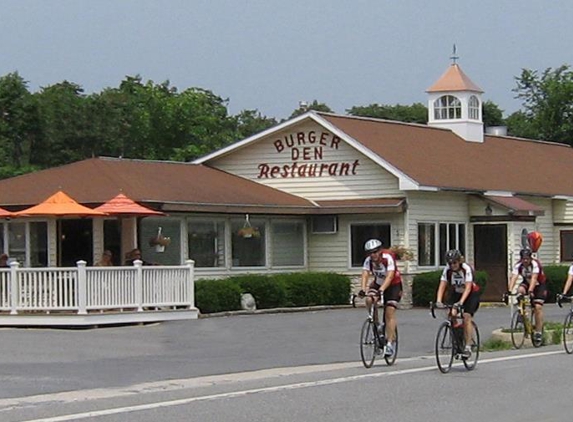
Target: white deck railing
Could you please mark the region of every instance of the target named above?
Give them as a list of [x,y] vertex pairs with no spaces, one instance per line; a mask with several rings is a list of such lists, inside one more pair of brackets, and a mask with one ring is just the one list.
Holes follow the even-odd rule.
[[183,266],[143,266],[141,261],[136,261],[133,267],[87,267],[85,261],[79,261],[77,267],[57,268],[20,268],[19,263],[13,261],[10,268],[0,270],[0,311],[8,311],[12,314],[64,311],[73,312],[81,315],[99,311],[114,310],[134,310],[140,312],[159,309],[194,309],[194,262],[190,260]]

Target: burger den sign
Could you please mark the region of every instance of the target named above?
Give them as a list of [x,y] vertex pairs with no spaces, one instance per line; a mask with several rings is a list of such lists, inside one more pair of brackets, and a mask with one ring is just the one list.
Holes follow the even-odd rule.
[[288,134],[281,138],[277,139],[273,142],[274,151],[284,162],[280,164],[258,163],[258,179],[305,178],[335,176],[351,176],[356,175],[360,160],[348,161],[333,161],[328,159],[329,152],[339,149],[341,138],[328,132],[301,131]]

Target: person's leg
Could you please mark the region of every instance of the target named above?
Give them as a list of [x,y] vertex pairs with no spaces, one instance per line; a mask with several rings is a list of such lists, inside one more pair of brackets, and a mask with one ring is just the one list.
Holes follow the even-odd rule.
[[396,330],[396,308],[390,304],[385,307],[386,329],[386,333],[385,331],[386,338],[388,342],[394,342],[396,335],[395,336]]

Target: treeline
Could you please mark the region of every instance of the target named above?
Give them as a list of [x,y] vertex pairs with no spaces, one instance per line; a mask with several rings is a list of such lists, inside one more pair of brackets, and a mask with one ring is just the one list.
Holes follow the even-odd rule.
[[[257,110],[244,110],[235,116],[228,113],[228,101],[206,89],[192,88],[181,91],[166,82],[158,84],[151,81],[144,82],[140,76],[128,76],[115,88],[107,88],[98,93],[85,94],[80,85],[66,81],[43,88],[33,93],[29,91],[27,82],[16,72],[0,77],[0,179],[40,169],[52,167],[96,156],[107,156],[146,159],[189,161],[259,132],[279,123],[275,118],[264,116]],[[484,126],[508,126],[508,135],[573,144],[573,73],[567,64],[555,69],[549,68],[542,72],[524,69],[516,80],[515,95],[522,100],[522,110],[503,118],[503,110],[490,100],[483,103]],[[416,103],[412,105],[393,105],[373,104],[366,106],[355,106],[345,110],[348,115],[379,118],[423,124],[427,122],[427,109],[424,104]],[[328,105],[315,100],[294,110],[290,118],[310,110],[332,112]]]

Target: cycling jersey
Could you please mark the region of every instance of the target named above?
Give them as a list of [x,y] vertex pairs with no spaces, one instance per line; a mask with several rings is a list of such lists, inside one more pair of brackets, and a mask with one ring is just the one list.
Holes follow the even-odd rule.
[[383,284],[386,278],[388,272],[394,271],[394,277],[391,282],[391,286],[392,285],[402,284],[401,275],[392,256],[387,253],[382,253],[381,260],[377,263],[373,261],[369,255],[365,260],[363,266],[363,270],[369,271],[374,277],[374,283],[379,286]]
[[531,259],[531,263],[526,267],[522,261],[520,261],[516,264],[512,272],[512,275],[520,275],[523,279],[523,283],[530,285],[532,274],[538,274],[537,281],[540,284],[545,284],[546,279],[541,263],[536,259]]
[[440,280],[446,282],[453,291],[460,294],[464,292],[466,283],[472,283],[472,292],[476,292],[479,291],[479,286],[474,282],[473,275],[473,271],[470,265],[466,263],[461,263],[457,271],[450,269],[449,266],[444,269]]

